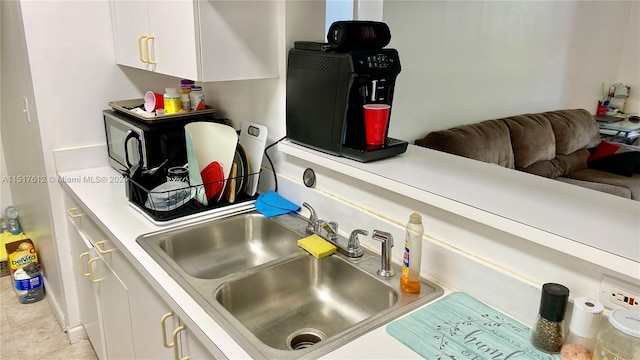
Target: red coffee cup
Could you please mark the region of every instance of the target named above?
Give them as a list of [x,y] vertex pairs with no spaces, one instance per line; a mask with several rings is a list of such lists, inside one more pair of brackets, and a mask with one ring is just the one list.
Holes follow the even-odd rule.
[[607,106],[605,105],[598,105],[597,110],[596,116],[605,116],[607,111]]
[[363,107],[364,111],[365,131],[366,143],[370,145],[384,145],[390,110],[390,105],[384,104],[365,104]]

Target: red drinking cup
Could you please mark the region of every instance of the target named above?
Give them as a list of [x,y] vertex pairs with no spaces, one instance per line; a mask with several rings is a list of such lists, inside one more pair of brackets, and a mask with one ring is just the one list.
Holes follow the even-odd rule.
[[159,109],[164,109],[164,99],[163,94],[157,93],[151,92],[153,91],[148,91],[144,97],[144,109],[148,112],[153,112]]
[[365,104],[363,107],[364,111],[365,131],[366,143],[370,145],[384,145],[390,110],[390,105],[384,104]]

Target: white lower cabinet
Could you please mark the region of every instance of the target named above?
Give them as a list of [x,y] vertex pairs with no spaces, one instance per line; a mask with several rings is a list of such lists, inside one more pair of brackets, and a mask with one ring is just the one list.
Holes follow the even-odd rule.
[[141,359],[157,360],[164,359],[212,359],[213,357],[210,353],[195,337],[188,328],[162,299],[151,286],[137,271],[129,261],[123,259],[114,259],[114,266],[122,274],[122,279],[127,285],[129,289],[131,320],[131,324],[135,338],[135,359]]
[[213,359],[211,353],[205,348],[137,270],[111,241],[87,215],[84,210],[67,197],[65,201],[68,207],[69,231],[78,298],[82,324],[93,347],[100,360],[131,359],[167,360],[171,359],[184,360]]
[[97,278],[96,286],[100,303],[103,322],[103,332],[106,349],[107,359],[134,359],[134,340],[131,325],[128,290],[104,261],[96,261],[96,265],[97,269],[94,270]]
[[92,232],[90,220],[76,207],[69,210],[69,216],[72,229],[69,234],[72,241],[72,247],[73,258],[77,259],[76,282],[81,310],[81,321],[98,357],[102,360],[107,359],[130,359],[134,357],[128,292],[126,287],[108,265],[114,248],[105,250],[103,246],[107,243],[106,236],[96,239],[89,238],[88,233]]
[[98,258],[95,252],[92,248],[91,244],[87,244],[80,234],[71,230],[69,236],[72,247],[72,265],[76,267],[74,271],[80,311],[80,316],[81,322],[89,339],[90,340],[97,355],[101,360],[106,358],[106,352],[103,339],[102,322],[99,299],[94,289],[94,286],[88,277],[89,276],[88,263],[90,259]]

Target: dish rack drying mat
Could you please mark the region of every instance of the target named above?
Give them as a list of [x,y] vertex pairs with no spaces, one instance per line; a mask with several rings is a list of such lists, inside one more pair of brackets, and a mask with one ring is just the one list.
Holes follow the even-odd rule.
[[386,330],[393,337],[426,359],[433,360],[453,360],[474,359],[478,360],[505,359],[550,360],[560,359],[559,355],[552,355],[536,350],[530,342],[530,329],[526,326],[486,305],[465,293],[455,292],[405,317],[388,324]]

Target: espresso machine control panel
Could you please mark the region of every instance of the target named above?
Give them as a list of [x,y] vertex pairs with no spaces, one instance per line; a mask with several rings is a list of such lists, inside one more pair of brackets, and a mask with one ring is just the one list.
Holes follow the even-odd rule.
[[380,50],[375,50],[365,51],[367,50],[353,51],[351,55],[353,59],[355,73],[366,73],[370,74],[375,72],[390,74],[398,74],[400,71],[400,63],[397,51],[393,49],[382,49]]
[[393,58],[389,58],[386,54],[378,54],[376,55],[372,55],[367,57],[367,64],[368,68],[378,68],[383,69],[388,67],[393,64],[394,61]]

